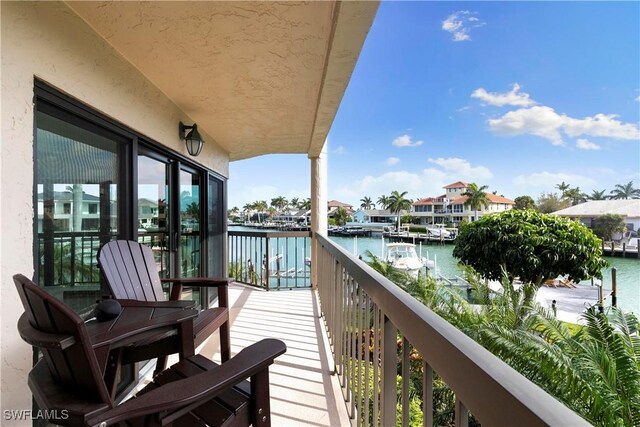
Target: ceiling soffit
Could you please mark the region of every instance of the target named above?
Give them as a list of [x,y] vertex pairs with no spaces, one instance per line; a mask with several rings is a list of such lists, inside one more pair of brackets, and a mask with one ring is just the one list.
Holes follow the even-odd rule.
[[229,153],[230,161],[271,153],[305,153],[312,157],[319,155],[378,7],[378,2],[341,2],[319,1],[307,3],[285,2],[67,2],[69,6],[122,55],[162,91],[192,120]]

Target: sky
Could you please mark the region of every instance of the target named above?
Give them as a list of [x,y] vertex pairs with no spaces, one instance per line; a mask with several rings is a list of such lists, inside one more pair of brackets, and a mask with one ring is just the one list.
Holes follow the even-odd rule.
[[[594,190],[612,190],[616,184],[632,182],[640,188],[640,2],[382,2],[367,38],[327,139],[328,197],[358,206],[365,195],[374,200],[397,189],[413,200],[444,194],[443,186],[457,181],[474,182],[511,199],[524,194],[537,199],[541,194],[556,191],[555,186],[563,181],[589,194]],[[278,196],[303,198],[310,197],[310,162],[305,155],[270,155],[230,163],[228,208]]]

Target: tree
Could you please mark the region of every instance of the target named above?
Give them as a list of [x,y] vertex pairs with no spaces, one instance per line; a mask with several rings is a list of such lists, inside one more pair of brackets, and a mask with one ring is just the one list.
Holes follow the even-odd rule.
[[467,197],[467,199],[464,203],[464,205],[469,207],[474,210],[474,215],[476,221],[478,219],[477,210],[483,207],[487,208],[490,203],[489,199],[484,191],[488,187],[485,185],[479,187],[476,183],[472,183],[467,186],[465,192],[461,195]]
[[285,208],[286,207],[288,203],[286,199],[282,196],[278,196],[278,197],[273,198],[272,197],[270,206],[271,206],[277,209],[277,210],[281,210]]
[[626,230],[624,219],[621,215],[613,214],[605,214],[595,219],[594,219],[592,228],[594,233],[603,240],[610,240],[612,235],[616,233],[624,233]]
[[333,215],[336,225],[342,226],[343,225],[349,220],[349,216],[347,212],[344,208],[340,206],[334,211]]
[[377,204],[383,209],[388,209],[389,205],[389,197],[385,195],[381,195],[377,200]]
[[299,208],[299,199],[297,198],[292,198],[290,202],[290,205],[295,208]]
[[527,195],[522,195],[524,196],[519,196],[514,199],[515,204],[514,205],[514,209],[524,210],[525,209],[535,209],[535,202],[532,197],[531,197]]
[[397,226],[399,231],[401,223],[401,217],[400,213],[402,210],[409,211],[412,205],[412,200],[403,197],[409,192],[405,191],[401,193],[397,191],[393,191],[388,200],[388,208],[391,213],[397,213]]
[[561,183],[556,185],[556,188],[561,192],[561,196],[563,199],[566,195],[566,191],[570,189],[570,185],[562,181]]
[[610,193],[609,198],[614,199],[635,199],[640,198],[640,189],[634,188],[633,185],[633,181],[631,181],[626,184],[622,185],[623,184],[617,184],[614,189]]
[[374,209],[375,205],[370,197],[365,197],[360,200],[361,202],[360,208],[367,210],[370,209]]
[[608,197],[605,195],[606,191],[606,190],[599,191],[597,190],[593,190],[590,196],[589,194],[587,197],[588,200],[604,200]]
[[311,209],[311,199],[309,198],[307,198],[299,202],[299,208],[302,209],[308,210]]
[[601,269],[608,264],[602,257],[601,241],[582,223],[553,215],[543,214],[530,210],[511,210],[495,214],[487,215],[472,223],[462,225],[454,247],[453,256],[460,259],[462,263],[472,267],[488,280],[500,280],[505,273],[512,280],[518,276],[524,283],[532,283],[539,286],[546,280],[555,278],[562,275],[568,275],[571,280],[578,281],[592,277],[602,278]]
[[538,199],[536,203],[537,209],[542,213],[551,213],[568,207],[570,203],[569,200],[559,198],[557,193],[548,193],[541,195]]
[[586,200],[587,195],[581,192],[579,187],[575,187],[568,190],[564,192],[564,197],[570,200],[572,206],[585,202]]

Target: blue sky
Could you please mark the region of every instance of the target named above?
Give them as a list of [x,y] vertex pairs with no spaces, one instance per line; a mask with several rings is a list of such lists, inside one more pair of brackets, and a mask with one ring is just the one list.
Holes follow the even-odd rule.
[[[327,139],[329,181],[328,198],[359,205],[361,197],[368,196],[374,200],[394,190],[405,191],[414,199],[443,194],[442,186],[459,180],[476,183],[511,198],[526,194],[536,199],[562,180],[585,191],[606,190],[633,180],[636,187],[640,185],[640,2],[382,2]],[[229,208],[282,195],[289,199],[309,197],[309,162],[305,155],[271,155],[230,163]]]

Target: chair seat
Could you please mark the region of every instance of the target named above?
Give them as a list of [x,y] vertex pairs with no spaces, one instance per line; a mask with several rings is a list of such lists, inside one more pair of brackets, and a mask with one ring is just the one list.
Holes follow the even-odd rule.
[[[220,427],[243,426],[250,424],[250,382],[246,380],[235,386],[224,391],[210,401],[192,410],[175,421],[173,426],[203,426]],[[179,362],[155,377],[153,381],[139,392],[136,396],[140,396],[150,391],[177,380],[187,378],[219,366],[218,364],[200,355],[196,355]],[[133,427],[144,426],[144,419],[140,418],[131,420],[127,424]]]

